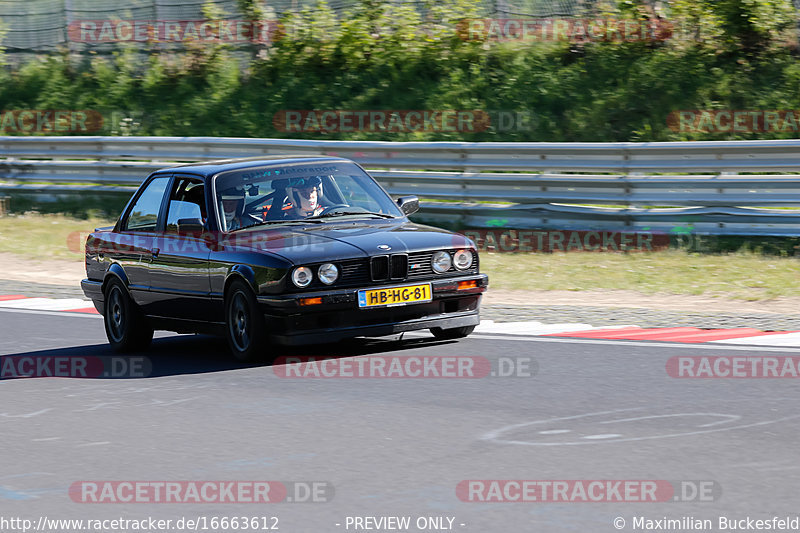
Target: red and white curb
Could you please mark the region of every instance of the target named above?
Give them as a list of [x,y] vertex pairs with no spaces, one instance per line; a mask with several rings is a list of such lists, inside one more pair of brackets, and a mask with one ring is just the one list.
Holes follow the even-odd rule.
[[800,331],[763,331],[752,328],[704,329],[689,327],[661,328],[642,328],[638,326],[628,325],[612,327],[594,327],[588,324],[575,323],[555,324],[546,324],[534,321],[523,322],[498,323],[488,320],[482,320],[480,325],[475,329],[475,333],[484,334],[498,334],[570,338],[651,341],[686,343],[710,343],[767,346],[800,347]]
[[[633,325],[625,325],[613,327],[597,327],[584,323],[557,323],[549,324],[536,321],[512,322],[496,322],[489,320],[482,320],[481,324],[475,328],[475,334],[496,334],[520,336],[535,336],[590,339],[653,341],[685,343],[705,343],[789,347],[800,347],[800,331],[763,331],[751,328],[705,329],[690,327],[660,328],[643,328]],[[21,295],[0,295],[0,309],[88,314],[98,314],[91,301],[77,298],[51,298],[29,297]]]
[[57,311],[73,313],[98,314],[91,301],[77,298],[57,298],[27,297],[23,295],[0,295],[0,309],[13,309],[47,311]]

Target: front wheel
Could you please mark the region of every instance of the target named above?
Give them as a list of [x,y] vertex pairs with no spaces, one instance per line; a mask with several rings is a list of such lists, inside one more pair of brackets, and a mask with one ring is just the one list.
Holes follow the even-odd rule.
[[267,338],[263,316],[259,310],[255,296],[249,286],[237,279],[231,284],[226,297],[226,335],[231,352],[236,359],[243,362],[250,362],[264,357],[267,342]]
[[467,326],[455,328],[445,329],[437,327],[430,328],[430,332],[438,339],[443,340],[449,340],[463,338],[474,332],[475,326]]
[[104,321],[107,338],[113,350],[117,352],[128,352],[147,348],[153,339],[153,329],[149,325],[146,318],[132,299],[122,282],[113,278],[106,286],[104,301]]

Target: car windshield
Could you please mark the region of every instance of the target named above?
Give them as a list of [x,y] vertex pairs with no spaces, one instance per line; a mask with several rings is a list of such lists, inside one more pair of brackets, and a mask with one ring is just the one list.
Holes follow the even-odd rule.
[[350,217],[379,218],[403,217],[402,213],[392,200],[367,173],[355,164],[346,162],[312,162],[256,167],[221,173],[214,179],[215,196],[221,228],[226,232],[257,225],[306,220],[337,220]]

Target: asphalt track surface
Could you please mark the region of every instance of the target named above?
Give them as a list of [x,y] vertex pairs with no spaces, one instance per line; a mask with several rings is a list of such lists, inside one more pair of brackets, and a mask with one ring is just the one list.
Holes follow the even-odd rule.
[[[468,532],[615,532],[614,518],[625,518],[624,531],[631,531],[633,518],[711,518],[764,518],[796,516],[800,511],[797,451],[800,420],[797,379],[674,379],[664,370],[668,358],[679,355],[800,355],[800,350],[640,342],[477,335],[457,342],[440,342],[424,334],[285,351],[285,355],[328,355],[479,356],[497,365],[501,358],[533,361],[532,377],[487,377],[479,379],[323,379],[279,377],[280,369],[268,364],[248,366],[230,362],[223,342],[210,337],[159,334],[147,354],[149,377],[120,379],[37,378],[0,380],[0,517],[77,519],[277,516],[279,532],[365,531],[346,526],[347,517],[410,516],[413,524],[418,517],[453,517],[452,530]],[[90,504],[73,502],[68,487],[81,480],[247,480],[326,481],[334,490],[331,501],[314,503],[230,504]],[[612,503],[563,502],[489,503],[461,501],[455,491],[460,481],[461,480],[657,480],[711,482],[716,489],[712,501]],[[0,310],[0,355],[57,356],[111,356],[99,317]]]

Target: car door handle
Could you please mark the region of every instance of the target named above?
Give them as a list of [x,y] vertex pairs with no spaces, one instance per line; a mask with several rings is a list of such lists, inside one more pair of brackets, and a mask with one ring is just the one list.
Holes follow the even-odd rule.
[[160,252],[160,249],[158,248],[154,248],[151,253],[153,259],[157,258]]

